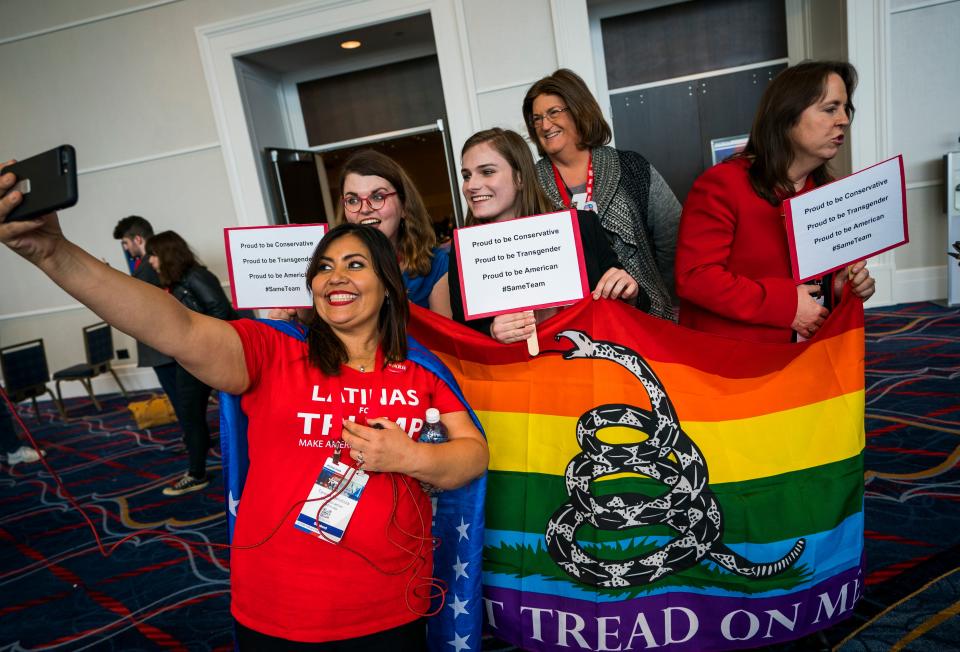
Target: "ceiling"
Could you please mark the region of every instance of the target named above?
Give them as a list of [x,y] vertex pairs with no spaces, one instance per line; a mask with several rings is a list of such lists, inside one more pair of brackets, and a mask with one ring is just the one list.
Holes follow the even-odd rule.
[[[333,68],[353,68],[352,64],[359,59],[379,59],[383,56],[400,50],[413,51],[435,50],[435,43],[430,15],[426,13],[389,22],[371,25],[242,56],[242,60],[262,66],[280,74],[290,73],[318,64]],[[358,40],[362,42],[362,47],[351,50],[341,48],[340,43],[347,40]]]

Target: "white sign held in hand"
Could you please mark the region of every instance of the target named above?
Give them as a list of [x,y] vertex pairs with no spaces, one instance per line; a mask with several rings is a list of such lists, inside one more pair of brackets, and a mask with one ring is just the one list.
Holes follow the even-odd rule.
[[904,244],[908,241],[906,202],[902,156],[898,156],[783,202],[794,280],[800,283]]
[[524,310],[566,305],[576,302],[589,293],[586,277],[579,228],[575,211],[565,211],[458,229],[453,235],[457,254],[465,317],[471,319]]
[[327,230],[327,224],[310,225],[282,225],[258,227],[237,227],[224,229],[224,235],[234,308],[245,309],[287,307],[292,308],[313,306],[312,297],[305,284],[306,269],[317,245]]

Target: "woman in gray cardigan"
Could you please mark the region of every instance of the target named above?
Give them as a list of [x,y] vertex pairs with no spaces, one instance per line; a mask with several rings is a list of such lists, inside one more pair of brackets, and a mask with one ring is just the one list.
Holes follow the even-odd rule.
[[650,314],[667,319],[675,319],[673,270],[676,241],[681,205],[657,170],[638,153],[610,148],[611,131],[596,101],[580,77],[568,69],[561,69],[533,84],[526,94],[522,108],[529,135],[542,157],[536,165],[540,184],[557,209],[576,208],[595,211],[621,264],[638,282],[650,298]]

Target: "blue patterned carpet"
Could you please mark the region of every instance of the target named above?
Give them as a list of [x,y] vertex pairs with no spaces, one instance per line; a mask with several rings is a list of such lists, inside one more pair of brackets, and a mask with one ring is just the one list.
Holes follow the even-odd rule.
[[[70,401],[71,421],[64,426],[50,405],[43,405],[39,423],[28,403],[20,406],[24,419],[48,454],[48,460],[91,520],[107,547],[130,534],[137,536],[104,559],[90,529],[41,464],[5,466],[0,471],[0,650],[232,650],[232,622],[229,616],[229,569],[227,552],[212,545],[226,542],[217,437],[209,460],[214,482],[203,491],[175,498],[164,497],[160,490],[185,471],[186,459],[176,425],[138,432],[126,407],[127,400],[113,395],[99,414],[87,400]],[[830,643],[843,652],[960,649],[960,467],[960,312],[931,304],[913,304],[869,311],[867,316],[866,591],[852,618],[826,634]],[[217,409],[213,404],[208,415],[213,429],[217,429]],[[195,546],[165,538],[159,533],[176,534]]]

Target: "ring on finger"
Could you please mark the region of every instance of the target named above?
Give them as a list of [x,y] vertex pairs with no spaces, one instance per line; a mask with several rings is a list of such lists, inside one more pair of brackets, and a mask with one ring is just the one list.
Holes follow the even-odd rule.
[[362,467],[365,463],[364,456],[362,451],[358,451],[357,455],[358,467]]

